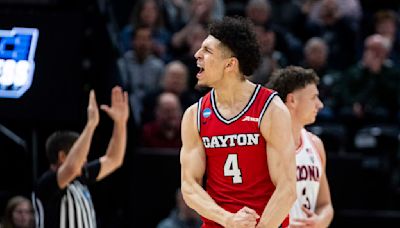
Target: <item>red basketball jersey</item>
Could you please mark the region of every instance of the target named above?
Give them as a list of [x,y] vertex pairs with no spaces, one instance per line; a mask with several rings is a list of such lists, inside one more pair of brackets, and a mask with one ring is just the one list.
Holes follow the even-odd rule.
[[[257,85],[248,103],[242,111],[236,116],[230,119],[226,119],[218,112],[215,99],[215,92],[212,90],[199,100],[198,104],[197,123],[198,129],[205,149],[206,157],[206,190],[219,206],[230,212],[235,213],[245,206],[252,208],[261,216],[265,207],[274,191],[275,187],[270,178],[267,160],[266,142],[260,131],[260,124],[264,114],[276,92]],[[214,222],[203,218],[204,223],[203,227],[222,227]],[[288,219],[284,220],[288,223]]]

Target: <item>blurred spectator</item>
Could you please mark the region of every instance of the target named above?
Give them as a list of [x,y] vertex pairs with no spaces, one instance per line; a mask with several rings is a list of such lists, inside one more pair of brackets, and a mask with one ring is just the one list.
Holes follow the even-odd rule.
[[144,111],[143,112],[143,122],[146,122],[150,120],[154,120],[154,110],[158,96],[165,92],[169,92],[175,94],[179,98],[182,110],[186,110],[189,106],[197,102],[200,97],[198,94],[188,89],[188,80],[189,74],[188,69],[182,62],[178,61],[172,61],[166,65],[165,72],[161,85],[160,89],[154,92],[147,94],[146,95],[143,100]]
[[269,30],[274,31],[276,38],[275,49],[283,53],[287,58],[289,64],[298,64],[301,58],[302,45],[299,39],[294,36],[291,32],[275,23],[271,19],[271,6],[267,0],[249,0],[246,7],[246,15],[255,25],[264,26],[270,28]]
[[396,13],[394,11],[390,10],[382,10],[377,12],[374,16],[374,20],[375,32],[385,37],[390,41],[390,45],[391,49],[390,51],[389,58],[398,66],[400,66],[400,34],[398,30],[398,17]]
[[190,36],[186,36],[185,43],[185,44],[188,48],[189,49],[177,58],[182,61],[188,68],[189,72],[189,76],[188,85],[190,90],[194,90],[196,83],[197,85],[197,80],[196,76],[199,70],[196,60],[194,57],[195,53],[200,49],[202,43],[206,38],[208,35],[207,29],[205,25],[199,24],[194,24],[189,28],[189,32]]
[[249,0],[246,7],[246,16],[256,25],[263,25],[270,22],[271,18],[271,6],[267,0]]
[[190,7],[188,11],[190,12],[189,19],[190,20],[194,19],[198,22],[203,23],[201,22],[206,22],[210,20],[221,20],[225,14],[225,4],[223,0],[191,0],[190,3],[191,1]]
[[192,0],[190,3],[188,11],[189,11],[189,19],[186,23],[183,28],[182,28],[177,32],[172,35],[171,45],[175,54],[175,56],[179,56],[188,51],[189,47],[186,42],[189,36],[193,35],[190,33],[194,25],[199,24],[206,26],[213,20],[220,20],[224,15],[224,4],[222,0]]
[[165,0],[161,1],[162,10],[163,10],[164,21],[167,28],[171,33],[174,33],[180,29],[185,24],[189,17],[187,9],[188,9],[189,2],[186,0]]
[[131,38],[135,30],[139,27],[148,27],[151,29],[152,48],[153,53],[157,56],[166,61],[170,59],[167,47],[170,44],[171,34],[164,25],[163,17],[161,8],[157,0],[140,0],[137,1],[131,14],[130,23],[123,28],[121,32],[121,39],[123,48],[122,52],[132,49],[133,45]]
[[182,146],[181,139],[181,132],[180,125],[183,112],[180,104],[179,99],[175,94],[166,92],[161,94],[158,98],[155,110],[155,120],[148,123],[144,124],[142,134],[142,138],[141,142],[143,147],[164,148],[178,148]]
[[[361,6],[359,0],[333,0],[335,1],[338,8],[338,13],[344,17],[345,17],[349,19],[349,23],[351,23],[355,25],[359,23],[363,15]],[[326,0],[308,0],[314,3],[310,6],[310,11],[309,18],[310,20],[317,23],[321,23],[320,13],[321,9],[325,3]]]
[[342,70],[347,68],[356,62],[356,47],[358,27],[353,24],[349,23],[349,19],[340,13],[338,3],[336,0],[322,0],[320,10],[317,12],[321,22],[316,22],[310,21],[306,27],[308,34],[307,40],[310,37],[320,37],[325,40],[329,48],[329,54],[328,59],[329,67],[336,70]]
[[302,1],[296,0],[269,0],[272,9],[272,18],[274,22],[286,28],[292,32],[296,28],[294,27],[298,27],[299,19],[302,15],[301,8],[301,4],[306,1],[300,0]]
[[255,83],[262,84],[266,84],[271,74],[274,70],[278,69],[287,65],[287,61],[283,54],[275,49],[275,45],[276,37],[274,31],[265,26],[257,25],[255,28],[257,39],[260,45],[261,61],[259,67],[255,71],[249,78],[249,80]]
[[329,50],[327,45],[324,40],[318,37],[313,37],[307,41],[304,47],[304,61],[302,64],[303,67],[313,69],[320,78],[320,82],[318,86],[320,94],[320,99],[323,101],[324,105],[323,109],[317,114],[319,118],[332,120],[335,116],[334,111],[335,104],[335,100],[333,92],[333,88],[339,77],[337,73],[328,68],[328,56]]
[[0,225],[0,227],[5,228],[33,228],[34,226],[34,216],[33,211],[32,204],[30,200],[22,196],[15,196],[8,200],[7,205],[5,209],[4,217],[3,226]]
[[145,94],[159,89],[164,69],[164,64],[162,60],[152,54],[152,50],[151,29],[148,27],[138,27],[135,31],[132,41],[133,43],[133,50],[127,51],[124,56],[118,59],[118,65],[124,87],[129,92],[132,109],[133,116],[135,123],[139,126],[141,122],[142,104],[142,100]]
[[317,74],[320,77],[326,74],[327,70],[327,63],[328,51],[329,53],[328,47],[324,40],[318,37],[313,37],[307,41],[304,47],[304,61],[302,65],[306,68],[312,68]]
[[394,122],[399,108],[399,98],[398,96],[400,88],[399,73],[387,59],[390,49],[390,41],[386,38],[377,34],[366,37],[363,56],[361,62],[350,68],[343,76],[341,87],[338,91],[341,91],[341,104],[340,113],[343,120],[347,125],[351,134],[354,135],[355,131],[365,124]]
[[194,210],[187,206],[183,199],[183,197],[180,189],[178,189],[176,193],[176,204],[175,208],[171,211],[169,216],[161,221],[157,226],[157,228],[200,228],[202,224],[200,217]]

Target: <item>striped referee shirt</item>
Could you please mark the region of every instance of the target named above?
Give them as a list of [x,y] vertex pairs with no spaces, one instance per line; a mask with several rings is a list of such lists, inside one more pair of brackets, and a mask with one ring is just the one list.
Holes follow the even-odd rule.
[[100,163],[98,159],[89,163],[83,167],[82,175],[74,180],[65,189],[60,189],[57,182],[57,172],[50,170],[44,173],[39,180],[35,189],[32,195],[32,200],[34,205],[36,226],[38,228],[96,228],[96,217],[90,193],[87,185],[95,182],[100,169]]

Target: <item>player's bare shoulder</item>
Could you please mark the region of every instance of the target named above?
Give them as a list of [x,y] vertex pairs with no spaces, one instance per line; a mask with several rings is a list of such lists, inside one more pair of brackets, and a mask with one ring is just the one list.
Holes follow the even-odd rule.
[[323,141],[318,136],[311,132],[307,131],[309,138],[313,144],[316,148],[320,156],[324,163],[325,162],[326,156]]
[[188,108],[187,108],[183,114],[182,121],[182,128],[184,127],[191,126],[191,125],[196,123],[197,113],[198,103],[194,103]]
[[323,147],[323,143],[319,136],[318,136],[313,133],[309,131],[307,131],[308,134],[313,143],[318,147]]
[[198,107],[198,103],[195,103],[193,104],[185,110],[183,117],[183,119],[188,118],[196,118],[196,115]]
[[288,122],[288,124],[291,124],[291,120],[290,113],[288,109],[279,96],[274,96],[272,100],[262,118],[261,124],[260,127],[262,131],[262,132],[269,134],[270,129],[275,127],[280,124],[278,123],[281,122]]
[[273,100],[271,102],[271,110],[276,110],[274,111],[279,113],[277,114],[282,114],[290,116],[290,113],[287,107],[279,96],[274,96]]
[[184,145],[188,142],[186,141],[191,141],[191,139],[189,136],[197,135],[195,134],[198,133],[197,124],[197,117],[198,103],[195,103],[185,110],[185,111],[182,118],[181,129],[182,135],[181,133],[182,142]]

